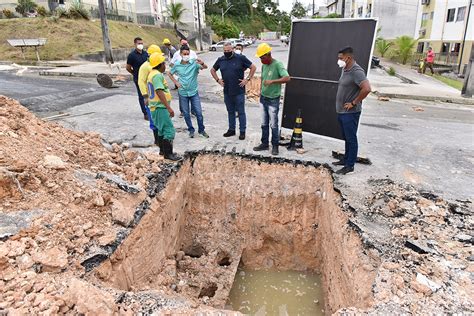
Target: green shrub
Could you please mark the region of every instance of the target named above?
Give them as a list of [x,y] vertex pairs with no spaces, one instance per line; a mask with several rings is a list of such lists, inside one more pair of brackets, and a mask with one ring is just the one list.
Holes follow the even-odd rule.
[[390,67],[387,72],[390,76],[395,76],[396,74],[396,72],[394,68],[392,67]]
[[413,51],[415,46],[417,42],[416,40],[409,36],[404,35],[404,36],[397,37],[395,40],[396,47],[395,52],[395,56],[398,57],[402,64],[406,64],[410,57],[413,55]]
[[382,38],[378,38],[376,42],[376,47],[378,52],[380,53],[381,57],[385,57],[384,56],[393,44],[393,43],[386,40]]
[[231,38],[238,37],[239,35],[239,30],[235,25],[235,24],[230,21],[224,22],[219,21],[219,22],[216,21],[212,26],[212,28],[216,34],[222,38]]
[[71,5],[68,12],[69,17],[75,19],[84,19],[89,20],[90,16],[88,11],[84,7],[82,3],[78,0],[74,0]]
[[55,13],[54,11],[56,17],[59,18],[69,18],[69,14],[67,10],[62,7],[58,7],[57,9],[56,7]]
[[39,6],[37,9],[37,14],[42,17],[45,17],[49,15],[49,13],[44,6]]
[[28,12],[32,11],[36,9],[37,5],[33,0],[18,0],[18,4],[15,8],[15,11],[22,15],[22,16],[26,16]]
[[3,9],[2,12],[2,14],[5,18],[10,19],[15,17],[15,15],[11,10],[7,9]]

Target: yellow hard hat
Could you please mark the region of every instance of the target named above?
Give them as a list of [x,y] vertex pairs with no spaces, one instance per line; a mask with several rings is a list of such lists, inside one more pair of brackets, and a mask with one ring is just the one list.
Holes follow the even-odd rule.
[[256,57],[260,58],[261,57],[266,54],[272,51],[272,49],[269,44],[265,43],[262,43],[258,45],[256,53]]
[[162,55],[162,52],[159,46],[154,44],[153,44],[149,46],[147,50],[148,54],[150,55],[154,53],[161,53]]
[[150,55],[149,62],[152,68],[154,68],[159,65],[165,61],[165,58],[162,53],[154,53]]
[[171,44],[171,41],[167,38],[166,37],[163,41],[163,44]]

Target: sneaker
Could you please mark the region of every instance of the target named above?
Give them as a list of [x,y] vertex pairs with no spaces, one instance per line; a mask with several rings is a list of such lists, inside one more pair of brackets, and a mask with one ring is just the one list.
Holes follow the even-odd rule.
[[339,160],[335,162],[332,162],[332,165],[339,166],[344,166],[345,162],[344,164],[344,160]]
[[279,154],[279,150],[278,146],[272,146],[272,149],[271,154],[275,156]]
[[346,174],[354,171],[354,167],[350,167],[346,166],[342,168],[337,171],[336,170],[336,174],[344,175]]
[[193,132],[189,132],[189,136],[190,138],[194,138],[195,133]]
[[209,136],[204,130],[203,132],[199,133],[200,136],[204,138],[209,138]]
[[236,135],[235,130],[228,130],[227,132],[222,135],[225,137],[229,137],[234,136]]
[[259,146],[253,148],[254,151],[261,151],[268,150],[269,148],[269,146],[264,144],[260,144]]
[[245,140],[245,132],[241,132],[239,136],[239,140]]

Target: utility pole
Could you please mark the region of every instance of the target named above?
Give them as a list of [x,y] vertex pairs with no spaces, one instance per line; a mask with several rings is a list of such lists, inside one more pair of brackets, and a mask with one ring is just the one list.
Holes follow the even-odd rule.
[[342,0],[341,13],[341,17],[344,18],[345,16],[345,4],[346,0]]
[[472,44],[470,60],[469,60],[467,68],[465,75],[464,84],[461,93],[463,97],[465,97],[472,98],[474,94],[474,44]]
[[107,64],[113,64],[114,62],[112,52],[111,42],[109,36],[109,31],[106,17],[105,10],[104,0],[98,0],[99,8],[99,16],[100,14],[102,32],[104,48],[105,58]]
[[312,17],[314,17],[315,13],[315,0],[313,0],[312,3]]
[[469,3],[467,11],[467,15],[465,28],[463,38],[460,54],[458,68],[458,74],[462,73],[461,72],[461,69],[463,56],[466,38],[467,33],[468,29],[469,22],[472,4],[472,0],[470,0]]
[[197,2],[197,7],[198,19],[198,23],[199,41],[199,50],[201,51],[203,50],[202,39],[202,27],[201,22],[200,5],[200,0],[196,0]]

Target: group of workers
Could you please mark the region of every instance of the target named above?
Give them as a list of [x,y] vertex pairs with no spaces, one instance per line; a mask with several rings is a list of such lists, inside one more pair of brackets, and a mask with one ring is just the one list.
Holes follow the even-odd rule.
[[[181,158],[173,152],[173,141],[175,137],[175,130],[171,119],[175,114],[171,106],[171,92],[165,77],[167,63],[170,67],[168,77],[178,91],[180,116],[184,117],[190,138],[195,138],[195,130],[190,116],[194,115],[197,119],[199,136],[205,138],[209,137],[205,130],[197,79],[199,72],[208,67],[189,46],[185,39],[181,39],[179,50],[172,46],[170,39],[164,39],[162,47],[152,44],[145,52],[142,38],[135,38],[135,48],[127,58],[127,69],[133,76],[137,91],[142,112],[145,120],[149,120],[156,144],[165,158],[175,161]],[[353,171],[358,149],[357,132],[362,100],[370,93],[370,86],[363,70],[354,60],[352,48],[348,47],[339,52],[338,64],[342,69],[336,100],[336,110],[343,135],[346,142],[344,159],[333,163],[344,167],[336,172],[343,175]],[[243,53],[243,45],[233,46],[231,42],[225,42],[223,49],[223,55],[218,58],[210,70],[212,76],[217,83],[223,87],[225,104],[228,116],[228,129],[222,136],[231,137],[236,135],[236,121],[238,116],[239,124],[239,139],[244,140],[246,135],[245,88],[256,72],[256,66]],[[260,99],[262,116],[261,129],[261,143],[252,149],[256,151],[271,150],[271,155],[278,155],[279,142],[278,119],[282,84],[290,82],[290,77],[282,62],[272,58],[272,47],[266,43],[261,43],[257,48],[256,56],[262,62]],[[248,76],[244,74],[249,69]]]

